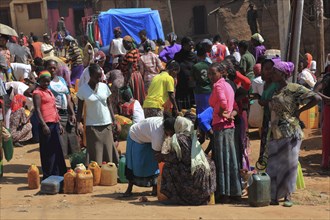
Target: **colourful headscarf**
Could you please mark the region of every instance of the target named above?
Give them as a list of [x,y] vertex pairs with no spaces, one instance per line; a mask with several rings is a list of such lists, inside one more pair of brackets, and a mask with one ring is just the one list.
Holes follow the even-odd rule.
[[311,65],[313,58],[311,54],[310,53],[306,53],[305,56],[308,66],[307,64],[307,68],[310,68],[311,66]]
[[24,105],[26,101],[26,97],[24,95],[18,94],[14,96],[12,101],[11,104],[11,111],[14,112],[18,110],[23,107],[24,107]]
[[264,40],[262,36],[258,33],[253,34],[251,37],[251,38],[255,40],[261,44],[265,41]]
[[134,41],[132,37],[128,35],[127,35],[122,39],[125,41],[133,43],[133,41]]
[[288,62],[280,61],[282,62],[278,62],[274,64],[273,68],[274,68],[284,73],[289,77],[291,76],[294,70],[294,64],[292,62]]
[[51,73],[48,72],[50,71],[44,70],[42,71],[40,71],[38,77],[40,79],[44,78],[45,77],[51,77]]
[[132,49],[135,49],[136,47],[135,41],[131,36],[127,35],[123,38],[123,41],[127,41],[127,42],[131,43],[132,47]]

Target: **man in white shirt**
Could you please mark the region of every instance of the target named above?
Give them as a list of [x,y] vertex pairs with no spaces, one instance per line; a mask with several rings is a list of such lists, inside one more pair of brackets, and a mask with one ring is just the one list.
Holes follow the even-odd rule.
[[298,84],[304,85],[306,87],[310,89],[311,89],[315,86],[316,82],[315,78],[314,78],[313,74],[307,67],[307,62],[305,60],[301,60],[299,64],[298,69],[299,73],[297,79]]
[[50,38],[46,32],[43,36],[44,43],[41,46],[41,50],[44,58],[48,56],[54,56],[54,48],[51,43],[50,40]]
[[31,66],[30,64],[16,63],[10,63],[10,68],[11,66],[13,75],[17,81],[22,81],[28,79],[30,79],[31,71]]

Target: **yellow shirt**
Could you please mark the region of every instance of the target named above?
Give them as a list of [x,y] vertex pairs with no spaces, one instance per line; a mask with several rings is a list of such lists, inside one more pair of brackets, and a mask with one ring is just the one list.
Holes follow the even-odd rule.
[[167,92],[174,92],[174,78],[164,71],[157,75],[153,78],[148,90],[148,94],[143,104],[143,108],[154,108],[163,109],[163,106],[169,97]]

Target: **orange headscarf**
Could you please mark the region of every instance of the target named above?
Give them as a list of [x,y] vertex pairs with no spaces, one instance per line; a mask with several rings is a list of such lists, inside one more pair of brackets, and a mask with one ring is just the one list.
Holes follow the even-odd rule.
[[308,66],[307,64],[307,68],[310,68],[311,66],[311,65],[313,58],[311,54],[310,53],[306,53],[305,56]]
[[18,110],[23,107],[24,107],[24,105],[26,101],[26,97],[23,95],[18,94],[16,95],[15,95],[11,103],[11,108],[12,112],[14,112]]

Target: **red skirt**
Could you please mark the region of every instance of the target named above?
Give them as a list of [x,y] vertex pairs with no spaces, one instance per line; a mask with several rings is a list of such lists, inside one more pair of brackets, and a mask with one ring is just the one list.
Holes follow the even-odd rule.
[[322,167],[325,168],[329,168],[329,165],[330,145],[330,107],[329,105],[324,105],[323,108],[323,116],[322,135]]

